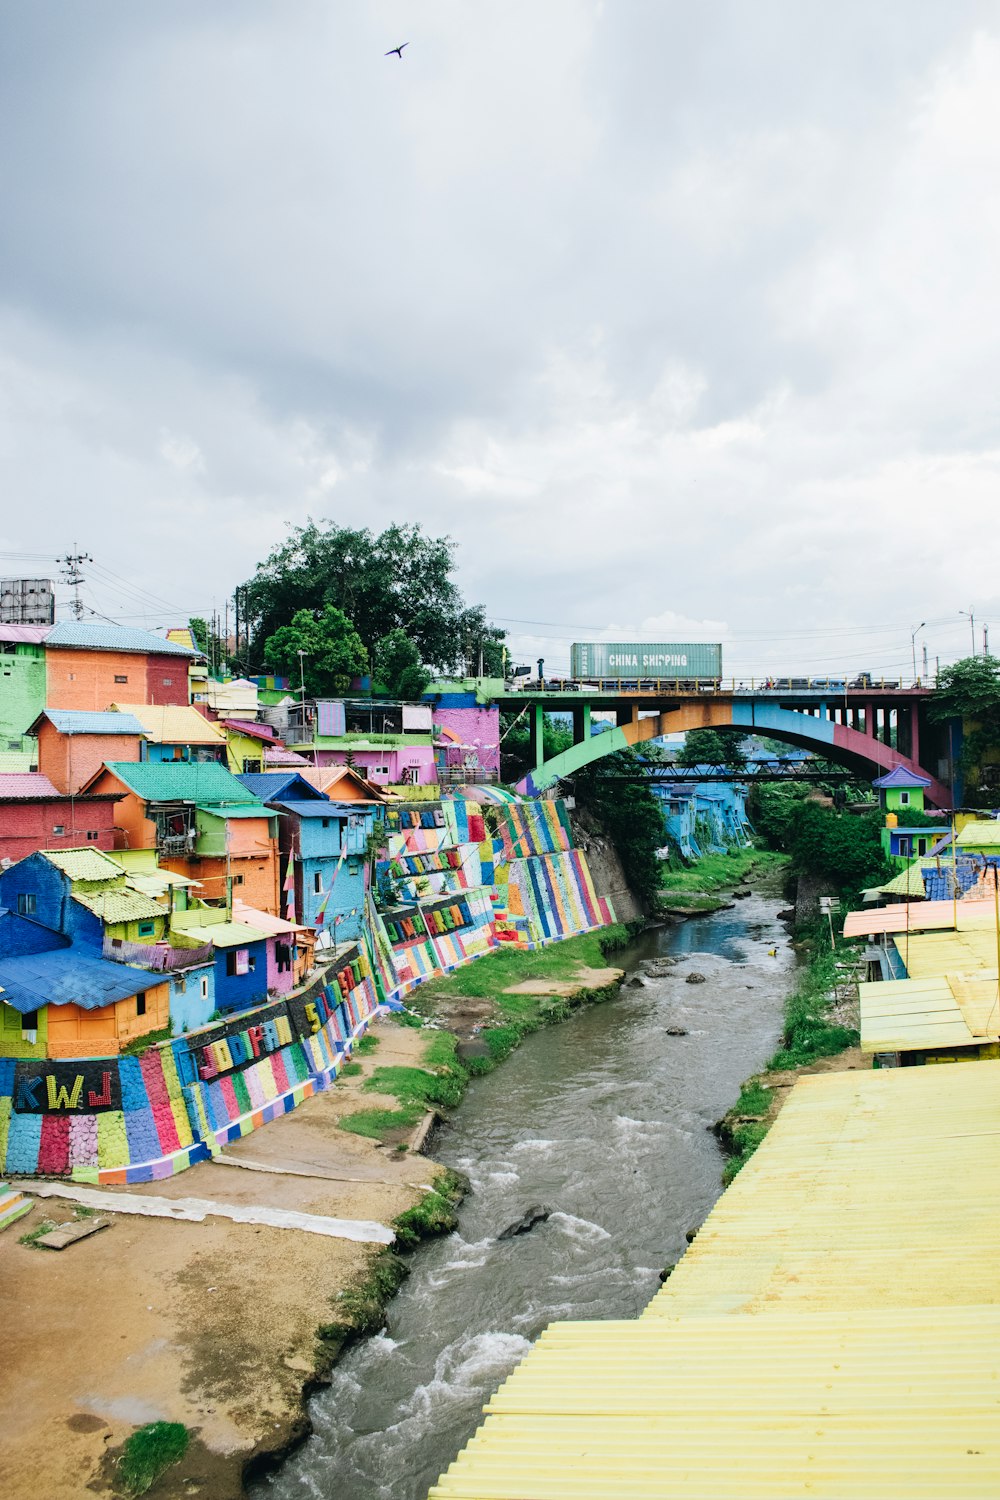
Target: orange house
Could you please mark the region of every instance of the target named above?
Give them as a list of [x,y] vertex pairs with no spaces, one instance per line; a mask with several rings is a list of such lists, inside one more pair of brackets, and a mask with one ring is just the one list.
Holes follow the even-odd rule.
[[189,702],[188,665],[196,653],[178,642],[167,640],[147,631],[80,621],[64,621],[53,626],[45,638],[46,707],[101,712],[117,699],[147,703],[185,705]]
[[[14,1056],[65,1058],[114,1056],[131,1041],[169,1026],[170,984],[163,976],[106,960],[76,947],[61,947],[53,950],[0,959],[5,1051]],[[8,1034],[13,1035],[15,1044],[8,1047]]]
[[28,732],[37,737],[39,769],[61,793],[75,796],[107,760],[139,762],[144,731],[138,720],[126,714],[94,711],[47,709],[32,724]]

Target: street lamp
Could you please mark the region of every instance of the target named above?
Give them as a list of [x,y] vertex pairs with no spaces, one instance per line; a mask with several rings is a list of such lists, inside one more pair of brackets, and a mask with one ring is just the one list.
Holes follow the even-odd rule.
[[970,607],[970,611],[958,610],[959,614],[970,618],[970,626],[972,646],[972,655],[976,656],[975,623],[974,610]]
[[303,659],[307,652],[303,649],[299,649],[296,654],[298,655],[300,668],[300,694],[301,704],[304,710],[305,689],[304,678],[304,668]]
[[913,671],[912,681],[915,683],[917,677],[915,649],[915,638],[920,629],[924,628],[926,622],[921,622],[911,633],[911,641],[912,673]]

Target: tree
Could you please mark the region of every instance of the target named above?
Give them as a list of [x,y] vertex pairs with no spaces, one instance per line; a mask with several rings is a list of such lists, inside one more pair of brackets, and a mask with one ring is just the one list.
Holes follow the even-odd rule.
[[368,668],[368,653],[351,620],[338,608],[328,603],[318,614],[304,608],[294,612],[290,624],[279,627],[265,641],[263,651],[265,663],[276,671],[286,674],[297,684],[300,677],[299,652],[303,652],[301,673],[307,692],[314,696],[339,695],[348,690],[352,678],[364,674]]
[[[509,784],[519,781],[535,764],[531,754],[528,712],[523,710],[516,714],[501,713],[501,772],[504,781]],[[573,743],[572,726],[564,719],[546,713],[543,717],[543,759],[549,759],[569,748]]]
[[380,683],[391,696],[409,700],[419,699],[427,688],[431,675],[421,663],[418,647],[402,629],[395,629],[377,643],[374,654],[374,671]]
[[895,872],[886,857],[881,843],[882,815],[878,810],[856,816],[842,816],[814,802],[806,801],[798,804],[792,813],[786,829],[786,840],[795,873],[807,873],[853,894],[886,881]]
[[973,805],[995,806],[996,794],[981,786],[981,767],[988,755],[1000,749],[1000,660],[991,656],[973,656],[954,663],[939,674],[937,686],[928,703],[927,711],[930,722],[939,723],[958,718],[963,726],[961,769],[969,784],[966,801]]
[[632,748],[616,752],[586,766],[574,776],[572,786],[579,805],[597,817],[606,830],[619,856],[628,883],[645,908],[653,907],[661,883],[663,864],[656,852],[668,842],[662,807],[644,777],[649,774],[648,757]]
[[416,646],[421,662],[438,669],[453,670],[494,651],[504,632],[486,622],[483,609],[466,605],[453,578],[455,545],[448,537],[427,537],[419,525],[393,525],[381,533],[310,520],[270,553],[239,591],[252,656],[260,657],[267,641],[301,609],[318,612],[330,603],[348,615],[368,649],[395,630],[403,630]]
[[677,758],[677,763],[682,766],[719,765],[735,770],[745,769],[746,760],[741,748],[742,732],[719,731],[711,728],[690,730],[686,733],[684,745]]
[[213,632],[208,621],[201,617],[194,617],[189,620],[189,625],[196,647],[206,658],[212,671],[220,671],[226,666],[228,657],[227,645],[222,637]]

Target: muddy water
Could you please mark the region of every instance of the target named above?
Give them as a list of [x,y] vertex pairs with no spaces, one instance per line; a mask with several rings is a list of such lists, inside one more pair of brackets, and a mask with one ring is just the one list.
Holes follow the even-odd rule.
[[[665,953],[680,960],[667,977],[623,988],[620,997],[531,1038],[500,1070],[475,1083],[434,1146],[435,1158],[468,1174],[473,1190],[461,1209],[459,1232],[418,1252],[410,1278],[390,1308],[388,1331],[347,1354],[310,1408],[315,1434],[279,1473],[253,1491],[256,1500],[419,1500],[477,1426],[483,1402],[550,1320],[634,1317],[657,1289],[660,1269],[683,1254],[687,1230],[700,1224],[721,1190],[722,1155],[710,1127],[736,1099],[742,1079],[763,1065],[774,1049],[795,962],[773,898],[756,893],[728,911],[646,935],[625,954],[623,968]],[[496,1236],[534,1202],[551,1207],[551,1218],[524,1236],[501,1242]],[[704,984],[687,984],[691,971],[705,975]],[[667,1027],[684,1028],[685,1036],[668,1036]]]

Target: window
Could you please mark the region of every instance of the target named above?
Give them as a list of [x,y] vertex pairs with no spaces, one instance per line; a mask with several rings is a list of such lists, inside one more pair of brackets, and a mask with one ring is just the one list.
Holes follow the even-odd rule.
[[320,872],[315,873],[313,878],[314,888],[314,893],[319,894],[322,890],[322,876]]
[[328,829],[330,826],[330,819],[324,817],[321,821],[321,825],[323,829]]
[[88,841],[96,841],[99,836],[99,830],[87,830],[86,837]]
[[155,934],[155,925],[153,921],[145,921],[138,924],[138,934],[140,937],[151,936]]
[[207,1000],[209,989],[209,982],[207,976],[203,976],[200,981],[200,995],[203,1000]]
[[167,678],[163,678],[162,682],[164,686],[173,686],[173,679]]
[[38,1025],[38,1014],[37,1010],[33,1010],[22,1013],[21,1020],[21,1028],[22,1032],[31,1031],[37,1031]]
[[255,966],[254,959],[246,949],[238,949],[227,953],[226,959],[226,971],[228,976],[242,976],[252,971]]
[[910,856],[912,852],[912,839],[908,836],[900,836],[898,843],[898,852],[900,856]]
[[899,795],[900,801],[900,806],[908,806],[910,802],[910,795],[909,791],[902,790]]
[[242,874],[238,874],[232,877],[234,886],[239,886],[244,884],[244,877]]
[[65,836],[65,825],[54,825],[52,830],[53,836]]
[[144,994],[136,997],[136,1016],[144,1016],[146,1013],[146,998]]
[[917,855],[925,855],[927,852],[927,842],[926,838],[919,838],[917,841]]
[[75,681],[75,673],[67,673],[67,680],[71,681]]
[[353,876],[357,875],[359,867],[357,861],[350,861],[348,866],[349,874]]
[[127,684],[128,680],[127,675],[122,675],[116,674],[113,681],[117,684]]
[[244,774],[259,774],[262,770],[262,761],[258,758],[243,758],[242,765]]
[[18,895],[17,900],[17,911],[19,915],[26,915],[28,916],[36,914],[36,896],[32,893],[23,893]]

